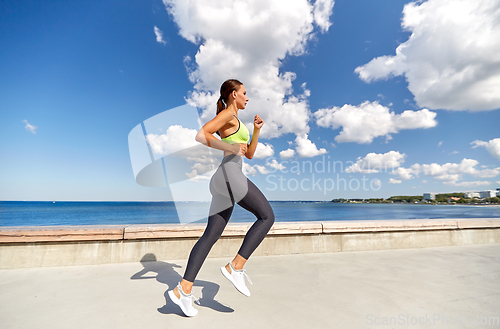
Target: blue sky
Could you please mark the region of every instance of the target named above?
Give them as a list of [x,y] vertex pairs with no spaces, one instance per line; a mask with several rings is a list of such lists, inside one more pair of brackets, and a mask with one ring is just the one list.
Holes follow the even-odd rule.
[[[155,115],[190,102],[198,107],[203,122],[212,118],[219,85],[227,78],[239,78],[247,87],[250,103],[240,116],[250,129],[253,116],[259,113],[265,122],[256,159],[244,161],[247,175],[272,200],[329,200],[335,198],[360,198],[456,191],[488,190],[500,187],[500,63],[499,20],[492,8],[499,8],[499,1],[430,1],[414,4],[408,1],[339,0],[291,1],[285,6],[276,1],[164,1],[87,1],[83,3],[56,1],[2,1],[0,13],[0,168],[1,200],[173,200],[169,188],[145,187],[136,183],[129,154],[128,135],[135,126]],[[342,163],[344,171],[332,173],[302,171],[290,173],[291,168],[309,161],[313,164],[324,161]],[[191,188],[206,190],[206,179]],[[346,181],[346,186],[335,186],[338,179]]]

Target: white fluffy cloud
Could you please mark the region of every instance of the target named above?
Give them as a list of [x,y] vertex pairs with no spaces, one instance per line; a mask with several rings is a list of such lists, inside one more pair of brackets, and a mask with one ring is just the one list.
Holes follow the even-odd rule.
[[398,184],[403,183],[401,182],[403,181],[399,180],[393,178],[390,178],[389,181],[390,184]]
[[267,162],[266,165],[276,170],[282,170],[287,168],[283,165],[284,164],[278,163],[276,159],[274,159],[270,162]]
[[263,174],[267,174],[269,173],[268,169],[264,166],[258,165],[254,165],[254,166],[259,172],[259,173]]
[[197,132],[196,130],[192,129],[185,128],[180,125],[171,125],[164,134],[147,134],[146,138],[154,154],[161,155],[165,155],[169,154],[196,146],[200,145],[195,139]]
[[[153,153],[158,156],[163,156],[174,153],[181,157],[185,158],[190,167],[186,169],[185,175],[192,181],[198,182],[205,181],[211,177],[204,174],[214,169],[214,159],[210,152],[209,148],[201,147],[200,143],[196,142],[195,138],[197,131],[193,129],[185,128],[180,125],[171,125],[164,134],[147,134],[145,138],[150,146]],[[190,172],[186,170],[191,170]]]
[[478,140],[477,140],[471,143],[473,146],[474,144],[473,148],[480,147],[485,147],[488,152],[494,157],[500,159],[500,138],[496,138],[486,142]]
[[256,176],[259,173],[264,175],[269,173],[269,171],[265,166],[257,165],[252,166],[244,162],[243,167],[243,173],[246,175]]
[[307,100],[310,94],[304,83],[299,94],[293,93],[292,82],[295,78],[295,72],[280,72],[281,62],[287,55],[299,55],[305,52],[308,40],[314,35],[314,23],[318,26],[321,32],[326,32],[331,24],[329,20],[334,3],[332,0],[318,0],[313,4],[306,0],[253,0],[249,1],[195,0],[190,1],[178,0],[162,0],[178,26],[182,37],[200,46],[194,60],[189,58],[185,61],[194,89],[188,96],[188,102],[203,109],[202,121],[206,122],[215,115],[215,103],[219,96],[219,89],[222,82],[229,78],[235,77],[244,83],[250,100],[246,110],[239,113],[244,122],[250,122],[257,112],[265,122],[260,137],[267,138],[277,137],[286,133],[304,134],[309,131],[308,121],[310,114]]
[[387,170],[396,168],[401,166],[406,156],[403,152],[403,154],[396,151],[390,151],[383,154],[371,153],[367,154],[364,158],[359,157],[355,163],[346,169],[346,173],[377,173],[383,171],[387,172]]
[[259,142],[257,146],[255,154],[254,153],[254,158],[261,159],[275,155],[274,154],[274,150],[272,145],[268,143],[261,143]]
[[244,175],[249,176],[253,176],[257,175],[257,170],[249,164],[248,163],[244,162],[242,167],[242,171]]
[[331,25],[331,23],[329,20],[333,10],[334,2],[333,0],[316,0],[313,6],[313,14],[315,23],[319,26],[323,32],[327,31]]
[[154,26],[154,32],[156,36],[156,40],[157,42],[165,45],[166,43],[166,42],[163,38],[163,33],[158,27]]
[[296,149],[297,153],[300,157],[312,157],[323,154],[327,153],[326,149],[322,148],[318,149],[316,145],[308,139],[308,134],[303,134],[305,135],[298,135],[295,140],[295,142],[297,145]]
[[414,170],[411,168],[406,168],[400,167],[395,169],[390,173],[398,176],[399,180],[408,180],[414,178],[413,176]]
[[282,151],[279,154],[281,159],[285,159],[284,160],[292,158],[295,154],[295,150],[294,150],[290,148],[289,149]]
[[356,68],[355,72],[366,82],[395,76],[404,75],[408,82],[408,86],[419,106],[434,109],[465,110],[490,110],[500,108],[500,2],[496,0],[431,0],[423,2],[419,1],[406,4],[403,11],[402,27],[411,33],[410,39],[396,47],[396,56],[383,56],[375,58],[365,65]]
[[400,180],[405,180],[413,178],[421,173],[426,176],[433,177],[447,185],[458,186],[477,186],[490,184],[491,183],[486,181],[464,182],[457,182],[463,179],[464,174],[479,178],[491,178],[500,175],[500,167],[491,169],[477,169],[479,162],[475,160],[465,158],[459,163],[448,163],[441,165],[436,163],[426,164],[415,164],[408,168],[400,167],[390,173],[396,175],[397,175]]
[[186,175],[189,179],[190,180],[194,182],[202,182],[209,181],[211,178],[211,176],[204,174],[199,174],[197,170],[195,169],[194,168],[191,172],[187,173],[186,174]]
[[32,132],[30,133],[36,134],[36,131],[37,127],[33,125],[29,124],[27,120],[23,120],[23,121],[25,124],[25,128],[26,130]]
[[396,133],[404,129],[429,128],[437,126],[436,113],[425,109],[417,111],[407,110],[400,114],[396,114],[387,107],[381,105],[376,101],[371,103],[367,101],[357,106],[347,104],[341,107],[335,107],[328,109],[321,109],[315,112],[316,121],[319,126],[328,128],[337,129],[342,127],[342,131],[334,138],[338,143],[345,142],[371,143],[375,137],[384,136],[390,139],[390,134]]

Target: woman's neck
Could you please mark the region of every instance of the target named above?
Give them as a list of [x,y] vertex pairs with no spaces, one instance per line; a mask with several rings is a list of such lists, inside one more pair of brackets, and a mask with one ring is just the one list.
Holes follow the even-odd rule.
[[234,102],[230,104],[229,104],[227,108],[228,109],[236,116],[238,116],[238,109],[235,104]]

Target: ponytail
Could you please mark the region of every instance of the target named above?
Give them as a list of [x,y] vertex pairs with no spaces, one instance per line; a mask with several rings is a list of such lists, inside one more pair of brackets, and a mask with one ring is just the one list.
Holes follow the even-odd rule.
[[223,110],[226,108],[225,103],[222,97],[223,96],[220,96],[217,102],[217,108],[216,115],[217,115]]
[[[216,115],[217,115],[223,110],[226,108],[225,104],[222,98],[222,96],[220,96],[217,102],[217,108]],[[220,135],[219,131],[216,131],[216,133],[219,137]]]
[[[233,90],[238,90],[241,85],[243,85],[241,82],[235,79],[229,79],[224,82],[221,86],[220,91],[220,96],[217,102],[217,106],[216,115],[217,115],[223,110],[227,108],[227,103],[229,96]],[[220,136],[219,132],[217,130],[216,134]]]

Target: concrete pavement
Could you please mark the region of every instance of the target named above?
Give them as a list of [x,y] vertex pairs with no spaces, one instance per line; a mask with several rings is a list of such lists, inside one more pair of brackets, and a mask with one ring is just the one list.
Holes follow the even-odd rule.
[[[500,244],[489,244],[432,248],[252,257],[245,267],[254,284],[249,286],[253,296],[248,298],[239,293],[220,273],[219,267],[227,263],[228,258],[208,258],[198,276],[194,289],[195,296],[200,297],[202,306],[196,306],[200,312],[195,318],[185,318],[165,293],[176,285],[184,271],[186,260],[160,260],[153,262],[0,270],[0,328],[74,329],[79,328],[262,328],[500,328]],[[148,254],[144,259],[154,259],[154,255]]]

